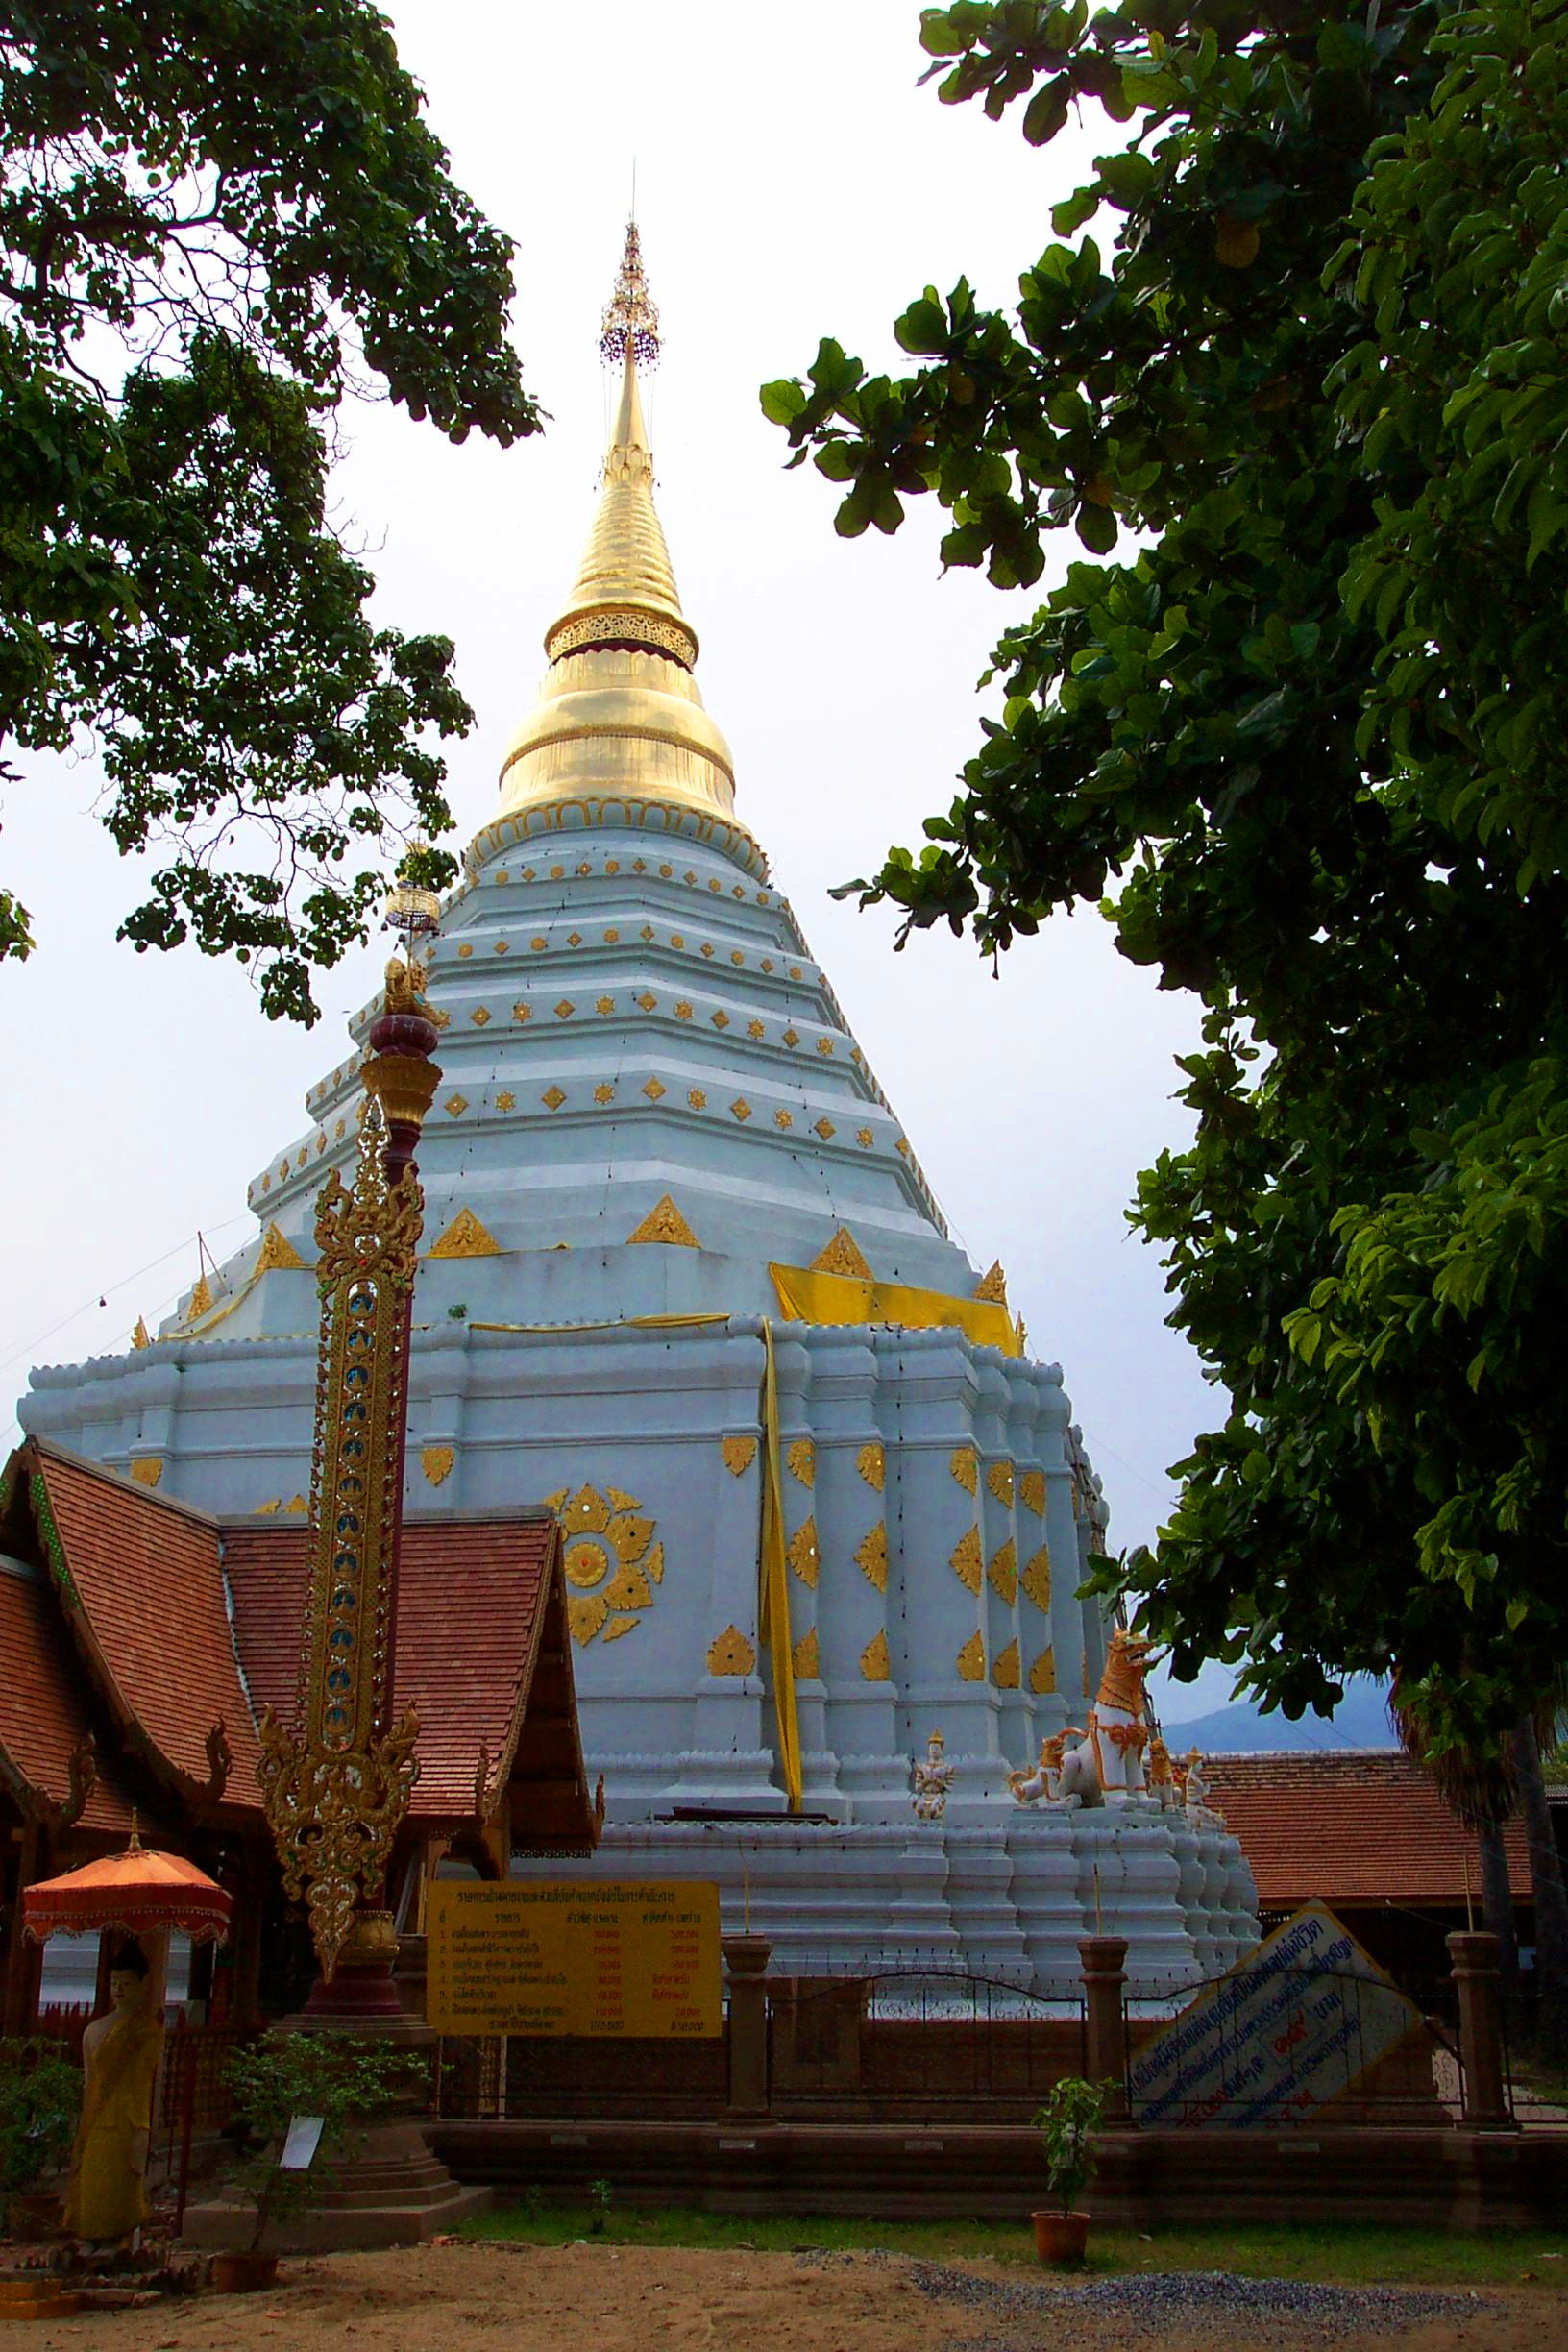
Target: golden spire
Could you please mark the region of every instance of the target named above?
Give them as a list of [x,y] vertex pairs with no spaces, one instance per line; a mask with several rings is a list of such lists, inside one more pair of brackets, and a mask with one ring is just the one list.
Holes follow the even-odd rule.
[[550,667],[535,710],[515,738],[502,772],[502,816],[585,796],[655,801],[728,817],[733,806],[733,769],[727,744],[704,710],[693,674],[699,642],[682,608],[653,495],[653,468],[638,371],[651,366],[659,354],[658,313],[648,291],[636,223],[630,223],[613,295],[603,314],[600,352],[623,371],[620,397],[602,469],[599,502],[579,571],[564,608],[545,635]]

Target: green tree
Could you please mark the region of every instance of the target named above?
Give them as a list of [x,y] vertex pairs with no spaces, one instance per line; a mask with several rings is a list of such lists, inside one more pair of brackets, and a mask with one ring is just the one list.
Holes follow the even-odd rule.
[[[764,409],[845,493],[838,529],[896,529],[908,496],[933,494],[951,515],[943,554],[1007,587],[1040,578],[1048,532],[1072,528],[1088,552],[996,652],[1007,698],[919,854],[895,848],[863,892],[1002,948],[1077,900],[1102,904],[1124,954],[1204,1001],[1203,1048],[1181,1064],[1197,1137],[1141,1176],[1134,1223],[1164,1251],[1174,1309],[1230,1409],[1197,1444],[1160,1543],[1102,1572],[1172,1644],[1179,1676],[1218,1655],[1287,1713],[1333,1704],[1345,1670],[1391,1671],[1432,1753],[1503,1759],[1554,1687],[1568,1634],[1568,1375],[1559,1339],[1568,1301],[1568,12],[1562,0],[1494,0],[1494,5],[1128,5],[1117,12],[964,0],[921,18],[944,100],[1021,107],[1024,136],[1041,145],[1094,102],[1121,128],[1088,185],[1054,207],[1055,243],[1024,270],[1012,312],[928,287],[896,323],[912,373],[879,378],[826,340],[807,380],[765,386]],[[1568,1913],[1549,1865],[1540,1939],[1568,1966]]]
[[[155,853],[147,894],[120,928],[139,950],[193,940],[203,952],[252,961],[266,1012],[314,1021],[311,976],[364,936],[391,847],[451,827],[435,737],[464,732],[473,717],[453,680],[450,642],[374,626],[365,608],[375,582],[326,517],[331,429],[347,388],[376,388],[457,441],[476,428],[506,444],[541,422],[505,340],[511,248],[454,185],[380,12],[356,0],[19,0],[0,15],[0,744],[27,752],[95,739],[109,782],[103,818],[120,850]],[[0,958],[30,952],[27,911],[0,891]],[[416,852],[421,878],[438,886],[455,870],[444,851]]]

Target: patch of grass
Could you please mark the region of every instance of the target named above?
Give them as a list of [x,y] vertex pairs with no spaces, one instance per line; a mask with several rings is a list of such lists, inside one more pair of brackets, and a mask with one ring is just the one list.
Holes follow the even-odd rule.
[[[1528,2277],[1568,2288],[1568,2231],[1501,2230],[1468,2236],[1440,2229],[1348,2224],[1228,2226],[1163,2230],[1148,2236],[1109,2226],[1092,2234],[1088,2270],[1098,2273],[1223,2269],[1246,2275],[1350,2283],[1376,2282],[1480,2287],[1515,2285]],[[885,2221],[838,2216],[724,2215],[686,2207],[630,2208],[617,2204],[594,2230],[595,2208],[533,2202],[494,2207],[472,2219],[463,2234],[474,2239],[554,2246],[597,2236],[603,2244],[787,2252],[812,2248],[839,2251],[877,2249],[935,2261],[987,2261],[1035,2267],[1032,2239],[1026,2223],[977,2221]]]

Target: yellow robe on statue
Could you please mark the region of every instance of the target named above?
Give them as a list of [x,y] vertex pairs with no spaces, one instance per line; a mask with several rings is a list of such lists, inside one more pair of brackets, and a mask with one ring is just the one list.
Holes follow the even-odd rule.
[[94,2048],[86,2049],[86,2069],[82,2116],[77,2132],[64,2212],[64,2227],[69,2234],[87,2241],[122,2240],[146,2222],[145,2168],[153,2089],[163,2047],[163,2030],[158,2016],[135,2007],[115,2016]]

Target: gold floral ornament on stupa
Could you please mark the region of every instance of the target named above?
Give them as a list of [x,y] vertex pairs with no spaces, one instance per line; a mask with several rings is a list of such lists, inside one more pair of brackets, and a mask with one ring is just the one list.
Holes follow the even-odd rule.
[[657,1523],[642,1514],[637,1499],[613,1487],[601,1492],[586,1482],[574,1494],[564,1488],[545,1500],[559,1514],[565,1538],[564,1566],[569,1587],[568,1615],[573,1639],[581,1647],[600,1635],[607,1643],[631,1631],[654,1598],[653,1587],[662,1582],[664,1570],[663,1545],[653,1540]]
[[[352,1190],[333,1170],[318,1197],[315,1226],[320,1331],[310,1507],[310,1573],[304,1626],[296,1727],[290,1729],[267,1708],[260,1721],[258,1778],[288,1897],[305,1900],[324,1981],[330,1985],[339,1961],[379,1961],[385,1952],[391,1923],[378,1907],[389,1860],[417,1774],[418,1719],[411,1707],[392,1721],[392,1659],[405,1435],[410,1314],[424,1201],[411,1160],[441,1076],[430,1056],[438,1035],[423,997],[424,971],[412,955],[412,937],[434,927],[433,902],[402,908],[395,894],[388,916],[408,933],[409,955],[388,965],[383,1011],[370,1030],[363,1074],[366,1101]],[[423,903],[429,893],[400,894]]]

